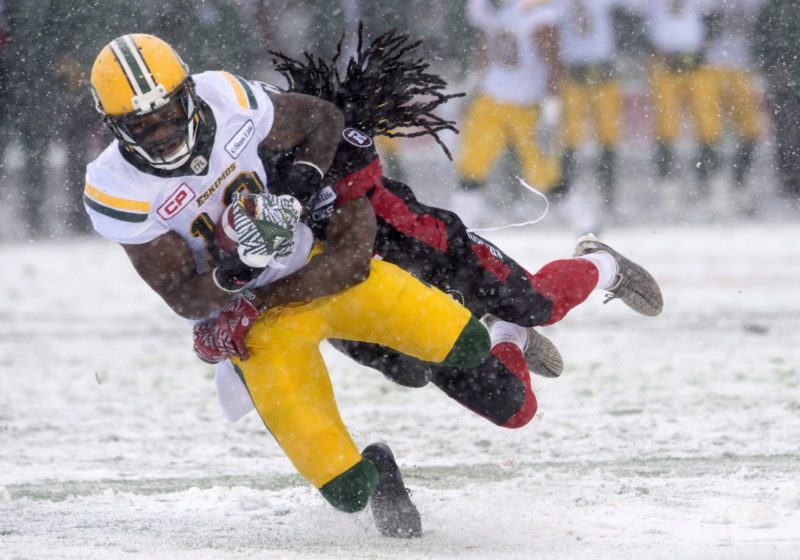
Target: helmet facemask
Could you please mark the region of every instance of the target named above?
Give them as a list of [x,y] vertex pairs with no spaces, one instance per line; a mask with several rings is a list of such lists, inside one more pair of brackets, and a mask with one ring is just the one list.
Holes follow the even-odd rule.
[[[147,98],[135,99],[133,104],[138,108],[134,112],[120,116],[104,115],[103,122],[123,145],[144,159],[152,166],[160,169],[169,170],[175,169],[185,164],[191,156],[197,144],[199,128],[203,120],[191,78],[187,78],[185,82],[168,95],[162,88],[151,91]],[[157,129],[170,125],[175,129],[165,136],[159,135]],[[163,150],[174,145],[173,149]]]

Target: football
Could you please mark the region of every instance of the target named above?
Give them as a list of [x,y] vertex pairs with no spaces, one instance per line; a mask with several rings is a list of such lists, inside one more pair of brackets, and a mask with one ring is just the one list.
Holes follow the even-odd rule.
[[229,205],[224,210],[220,218],[215,225],[214,234],[214,241],[217,248],[228,255],[232,255],[236,254],[238,243],[238,236],[234,227],[233,220],[233,206]]
[[[294,229],[302,212],[302,207],[299,201],[290,195],[277,196],[265,194],[252,196],[245,195],[237,199],[224,210],[214,227],[214,242],[218,250],[225,255],[237,255],[245,265],[255,268],[264,268],[278,257],[291,254],[294,247]],[[237,208],[243,208],[243,216]]]
[[[215,225],[214,232],[214,243],[218,249],[230,256],[237,254],[238,242],[238,235],[235,228],[234,221],[234,202],[225,208],[220,218]],[[255,215],[255,201],[251,198],[243,198],[244,206],[247,213],[251,217]]]

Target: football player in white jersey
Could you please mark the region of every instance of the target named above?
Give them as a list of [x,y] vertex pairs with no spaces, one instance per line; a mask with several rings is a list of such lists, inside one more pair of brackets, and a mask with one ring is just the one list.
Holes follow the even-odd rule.
[[[378,343],[428,362],[468,368],[480,364],[489,352],[489,334],[476,318],[449,296],[422,283],[394,265],[371,259],[375,225],[371,207],[363,198],[349,201],[333,211],[334,193],[325,191],[322,182],[343,134],[343,116],[336,106],[303,94],[279,94],[267,85],[218,71],[192,75],[170,45],[152,35],[134,34],[116,38],[99,53],[92,70],[91,82],[99,113],[117,139],[87,168],[84,203],[95,228],[103,236],[121,244],[139,274],[178,315],[195,320],[218,315],[195,325],[195,347],[201,357],[215,362],[234,354],[232,361],[262,419],[296,468],[337,510],[359,511],[371,500],[379,531],[388,536],[419,536],[421,529],[419,514],[410,501],[389,448],[376,443],[359,452],[343,424],[318,347],[321,340],[332,337]],[[245,280],[221,264],[214,240],[215,225],[233,200],[237,234],[274,242],[275,232],[283,231],[282,251],[251,269],[259,274]],[[315,245],[311,229],[292,214],[293,205],[269,207],[278,200],[295,200],[266,194],[270,190],[288,193],[308,204],[303,211],[317,215],[330,213],[324,250]],[[294,151],[294,162],[279,184],[270,185],[259,151]],[[254,193],[265,214],[247,215],[244,193]],[[277,209],[288,218],[282,230],[263,218]],[[365,264],[344,269],[329,264],[339,259]]]
[[748,213],[753,210],[752,201],[747,199],[746,184],[756,147],[762,128],[758,94],[752,71],[753,64],[750,53],[750,42],[758,11],[764,0],[708,0],[710,9],[706,50],[709,63],[718,85],[719,101],[718,105],[721,115],[731,120],[738,143],[733,162],[733,183],[737,192],[725,194],[733,198],[738,210]]
[[594,128],[592,138],[600,145],[600,151],[596,175],[600,185],[604,207],[608,212],[613,210],[616,179],[616,150],[620,136],[622,105],[619,83],[615,75],[614,61],[616,52],[613,12],[620,0],[567,0],[561,6],[562,12],[559,20],[560,52],[566,75],[561,94],[563,102],[563,136],[564,150],[561,158],[562,176],[559,187],[565,191],[570,188],[577,163],[578,150],[585,137],[586,124]]
[[[514,0],[507,2],[494,2],[490,0],[470,0],[467,7],[469,20],[479,31],[482,39],[479,53],[483,67],[477,89],[464,117],[462,136],[456,161],[459,184],[450,204],[468,226],[475,226],[481,215],[481,188],[495,164],[508,147],[514,148],[527,182],[543,192],[552,188],[560,177],[560,162],[552,136],[543,134],[537,139],[536,129],[544,130],[540,121],[552,119],[557,110],[543,110],[544,100],[555,101],[561,76],[556,25],[558,16],[557,2],[549,0]],[[547,103],[544,108],[555,109],[555,103]]]
[[697,142],[697,154],[695,164],[697,179],[697,197],[704,197],[708,190],[710,179],[719,167],[716,143],[720,135],[720,120],[717,108],[717,83],[705,59],[704,51],[706,0],[640,0],[639,7],[644,13],[646,35],[655,53],[650,69],[651,101],[655,110],[654,132],[656,143],[656,170],[663,189],[662,197],[669,206],[676,206],[687,193],[676,193],[677,184],[673,175],[675,168],[675,147],[681,131],[681,115],[685,106],[690,116]]

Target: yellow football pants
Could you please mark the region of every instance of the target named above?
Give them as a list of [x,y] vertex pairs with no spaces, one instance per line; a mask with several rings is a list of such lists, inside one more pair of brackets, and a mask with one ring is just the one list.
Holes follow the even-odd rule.
[[538,105],[522,106],[498,102],[485,95],[478,95],[469,108],[465,117],[460,148],[456,166],[460,178],[480,182],[485,181],[500,155],[510,146],[514,149],[520,161],[526,180],[532,185],[543,190],[551,188],[560,178],[560,164],[558,155],[548,156],[543,154],[535,139],[535,134],[539,111]]
[[712,71],[719,88],[720,104],[720,113],[730,119],[735,129],[736,134],[741,140],[752,141],[757,140],[761,133],[760,112],[758,99],[751,74],[747,71],[713,66]]
[[586,133],[586,125],[590,123],[593,127],[596,139],[603,148],[615,148],[619,141],[621,125],[621,96],[619,86],[616,80],[611,80],[589,85],[580,83],[574,80],[569,80],[563,87],[562,93],[563,109],[563,139],[565,148],[574,150],[578,148]]
[[682,106],[686,104],[693,123],[697,140],[702,143],[710,144],[715,142],[720,138],[721,126],[717,105],[718,86],[714,72],[708,67],[702,66],[696,69],[682,72],[671,72],[659,63],[653,63],[650,69],[651,94],[655,115],[655,137],[657,141],[671,143],[677,141],[680,131],[680,117]]
[[332,338],[377,343],[422,360],[438,363],[446,358],[471,317],[470,312],[444,293],[424,284],[394,265],[373,258],[369,279],[345,291],[301,305],[272,309],[262,315],[246,337],[250,358],[245,361],[234,359],[234,364],[240,369],[259,415],[299,473],[318,489],[359,462],[362,458],[340,417],[327,369],[319,350],[321,340]]

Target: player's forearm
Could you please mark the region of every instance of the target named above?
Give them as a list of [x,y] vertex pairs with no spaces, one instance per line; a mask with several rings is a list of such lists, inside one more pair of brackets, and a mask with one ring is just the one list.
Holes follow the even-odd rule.
[[334,158],[342,132],[344,123],[344,118],[340,111],[333,105],[327,104],[314,109],[314,126],[297,146],[295,153],[295,160],[310,162],[318,167],[323,175],[327,172]]
[[267,308],[272,308],[295,303],[306,302],[343,291],[365,280],[368,276],[369,268],[363,269],[347,269],[336,266],[332,266],[331,259],[326,258],[321,254],[312,259],[309,263],[297,272],[288,277],[253,291],[259,296],[259,304]]
[[261,147],[267,150],[277,152],[293,152],[296,160],[309,163],[318,168],[321,174],[326,173],[334,157],[344,125],[344,117],[340,110],[333,104],[311,96],[299,94],[276,94],[270,96],[275,106],[275,121],[269,135],[261,142]]
[[186,279],[178,285],[162,294],[164,300],[176,314],[184,318],[195,320],[205,318],[230,300],[232,294],[221,290],[214,282],[210,273],[196,275]]
[[193,255],[183,239],[174,232],[169,232],[148,243],[137,245],[122,245],[138,274],[167,304],[179,316],[189,319],[199,319],[206,316],[229,300],[230,295],[216,286],[210,273],[198,273]]

